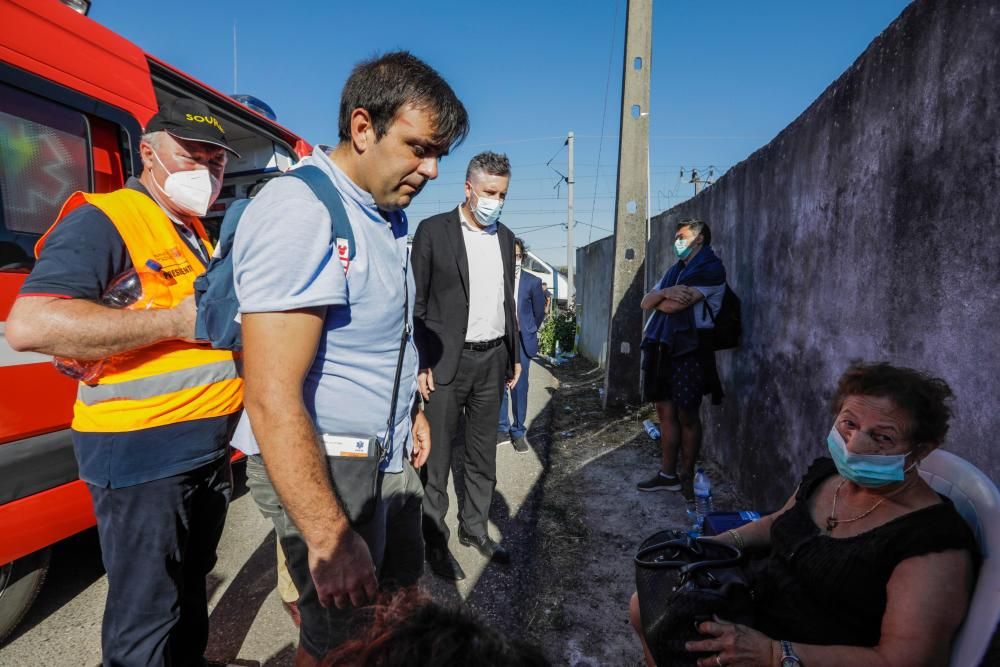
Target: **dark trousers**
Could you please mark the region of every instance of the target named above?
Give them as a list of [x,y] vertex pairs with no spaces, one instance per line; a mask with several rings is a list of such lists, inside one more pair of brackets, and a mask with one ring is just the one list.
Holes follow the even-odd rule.
[[108,575],[108,590],[102,629],[103,663],[104,667],[202,665],[208,634],[206,576],[215,565],[217,546],[222,533],[232,488],[232,474],[227,456],[217,461],[185,473],[116,490],[89,485],[93,500],[104,564]]
[[447,543],[450,532],[445,522],[449,501],[447,489],[452,460],[452,447],[463,411],[465,415],[464,505],[460,513],[460,525],[466,533],[476,536],[487,535],[488,514],[496,481],[496,421],[500,406],[501,390],[506,377],[507,351],[503,344],[482,352],[463,350],[457,374],[450,384],[438,384],[425,406],[425,414],[431,425],[432,450],[424,469],[423,532],[428,547],[444,547]]
[[527,429],[525,424],[527,411],[528,397],[530,358],[525,353],[522,345],[520,353],[521,372],[518,381],[510,391],[510,410],[513,414],[513,420],[509,421],[508,410],[508,391],[506,387],[502,387],[500,415],[498,422],[498,433],[508,433],[511,437],[516,438],[524,436]]
[[[321,607],[309,567],[309,552],[302,536],[286,511],[268,475],[260,455],[251,455],[247,461],[247,483],[255,502],[264,516],[271,519],[284,553],[289,573],[299,594],[298,604],[301,615],[300,646],[314,658],[322,659],[358,631],[358,627],[371,619],[367,609],[351,608]],[[418,473],[404,460],[402,473],[380,473],[379,495],[373,517],[366,523],[352,526],[368,546],[381,590],[387,591],[416,584],[423,571],[423,539],[421,533],[421,506],[422,490]]]

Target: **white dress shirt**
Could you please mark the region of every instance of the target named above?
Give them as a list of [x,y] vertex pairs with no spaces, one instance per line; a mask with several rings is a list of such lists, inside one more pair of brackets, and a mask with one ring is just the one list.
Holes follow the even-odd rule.
[[469,271],[469,312],[465,342],[483,342],[497,339],[505,335],[504,286],[504,270],[496,223],[484,228],[468,221],[460,205],[458,210],[462,226],[462,233],[467,255]]

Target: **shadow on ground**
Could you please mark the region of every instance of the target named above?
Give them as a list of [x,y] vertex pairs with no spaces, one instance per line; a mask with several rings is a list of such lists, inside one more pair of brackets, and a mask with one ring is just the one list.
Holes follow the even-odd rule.
[[11,643],[43,622],[97,581],[105,574],[96,527],[91,528],[60,542],[53,547],[48,573],[38,596],[26,615],[4,643]]

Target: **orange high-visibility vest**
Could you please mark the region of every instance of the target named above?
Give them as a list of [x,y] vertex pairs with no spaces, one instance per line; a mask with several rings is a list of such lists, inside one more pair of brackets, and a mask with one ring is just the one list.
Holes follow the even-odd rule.
[[[167,340],[111,357],[96,384],[79,383],[72,428],[82,432],[124,432],[235,413],[242,407],[242,383],[233,352],[175,339]],[[74,193],[64,205],[55,223],[36,243],[36,257],[40,254],[49,233],[71,211],[87,202],[104,212],[114,225],[122,238],[142,285],[144,307],[156,309],[171,308],[193,294],[194,279],[206,270],[204,263],[181,238],[174,224],[150,197],[136,190],[126,188],[107,194]],[[212,249],[204,230],[195,218],[195,230],[211,253]],[[146,264],[151,259],[163,269],[157,272]]]

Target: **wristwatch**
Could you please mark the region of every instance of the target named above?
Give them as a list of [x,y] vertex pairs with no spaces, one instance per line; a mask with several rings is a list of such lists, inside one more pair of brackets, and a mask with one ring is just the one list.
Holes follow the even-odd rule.
[[779,640],[782,652],[780,667],[804,667],[803,663],[793,650],[791,642],[784,640]]

